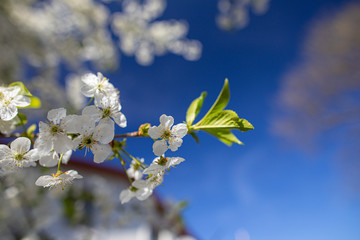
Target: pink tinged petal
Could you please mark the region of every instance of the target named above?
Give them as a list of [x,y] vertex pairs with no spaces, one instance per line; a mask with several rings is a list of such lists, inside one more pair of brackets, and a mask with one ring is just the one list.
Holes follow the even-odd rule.
[[173,158],[169,158],[167,163],[166,168],[170,168],[171,166],[175,166],[179,164],[184,161],[186,160],[184,158],[176,157],[171,157]]
[[156,163],[152,163],[152,164],[142,172],[145,174],[156,174],[164,170],[164,167]]
[[31,101],[29,97],[21,95],[19,95],[15,97],[14,98],[12,101],[13,104],[19,107],[25,107],[30,105]]
[[108,119],[102,119],[96,127],[94,131],[93,138],[103,144],[106,144],[113,140],[114,136],[115,126],[114,128],[114,123],[112,120]]
[[163,134],[163,128],[157,127],[158,126],[153,126],[149,128],[148,132],[149,136],[153,139],[159,139]]
[[116,124],[121,127],[124,128],[127,126],[127,121],[125,115],[120,112],[118,112],[112,115],[112,116]]
[[62,122],[60,121],[66,117],[66,109],[64,108],[59,108],[57,109],[53,109],[48,112],[47,116],[48,120],[55,124],[59,125]]
[[172,138],[171,141],[170,145],[169,143],[169,147],[172,151],[176,151],[178,150],[178,146],[179,148],[182,144],[183,140],[180,138]]
[[161,156],[165,153],[168,148],[167,144],[165,140],[162,140],[154,142],[153,147],[153,151],[156,156]]
[[17,153],[22,154],[23,154],[29,151],[30,149],[31,143],[30,139],[24,137],[20,137],[16,139],[15,139],[10,145],[11,150]]
[[9,104],[2,107],[0,107],[0,118],[5,121],[8,121],[14,118],[15,118],[18,113],[18,111],[17,107],[13,104]]
[[104,145],[96,144],[92,146],[91,149],[94,155],[94,162],[98,163],[102,163],[108,157],[112,154],[112,149],[109,144]]
[[70,150],[74,148],[73,142],[67,135],[63,134],[58,134],[55,139],[55,141],[53,144],[54,150],[58,153],[62,154],[65,153]]
[[170,129],[170,127],[174,124],[174,120],[172,116],[168,116],[164,114],[160,116],[160,122],[164,127],[166,129]]
[[173,134],[178,137],[181,138],[182,138],[187,134],[188,130],[186,124],[181,123],[176,125],[172,128],[172,134]]
[[54,179],[52,176],[48,175],[43,175],[45,176],[41,176],[36,180],[35,185],[39,186],[43,186],[44,187],[51,183]]
[[122,204],[129,202],[135,195],[135,192],[128,190],[130,189],[126,189],[121,192],[119,197]]

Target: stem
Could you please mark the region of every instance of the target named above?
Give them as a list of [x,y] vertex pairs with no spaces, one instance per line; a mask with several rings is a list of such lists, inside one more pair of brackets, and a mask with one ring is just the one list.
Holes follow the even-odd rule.
[[18,117],[20,121],[20,123],[23,129],[25,136],[30,139],[30,137],[29,137],[25,127],[25,125],[23,121],[20,117]]
[[57,171],[59,172],[60,171],[60,167],[62,159],[64,154],[61,154],[59,160],[58,164],[58,168]]
[[135,132],[131,132],[122,134],[115,135],[114,138],[120,138],[135,137],[143,137],[139,131],[133,131]]
[[131,179],[127,173],[125,166],[125,162],[119,153],[119,158],[124,172],[128,179],[131,185],[133,181]]
[[94,99],[94,97],[92,97],[89,101],[87,105],[88,107]]
[[145,167],[143,166],[148,167],[148,165],[144,163],[141,163],[138,159],[134,157],[126,151],[123,149],[120,150],[124,153],[138,164],[143,168]]

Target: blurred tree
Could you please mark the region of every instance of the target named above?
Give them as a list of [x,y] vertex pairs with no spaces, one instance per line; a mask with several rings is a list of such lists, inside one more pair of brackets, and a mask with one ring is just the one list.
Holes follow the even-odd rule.
[[305,43],[302,61],[285,75],[276,98],[276,104],[277,108],[271,123],[271,131],[275,134],[293,142],[302,147],[313,150],[318,145],[320,138],[327,146],[340,147],[338,156],[345,168],[352,178],[356,177],[359,184],[359,167],[354,167],[359,165],[359,155],[358,146],[360,142],[359,132],[360,126],[360,33],[357,29],[360,21],[360,3],[352,3],[317,21],[311,28]]

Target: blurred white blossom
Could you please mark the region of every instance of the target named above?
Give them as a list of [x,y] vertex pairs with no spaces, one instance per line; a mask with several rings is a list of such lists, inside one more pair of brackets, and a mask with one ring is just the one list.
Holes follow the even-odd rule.
[[241,29],[247,26],[249,21],[249,14],[250,8],[253,13],[259,15],[264,14],[268,10],[269,0],[219,0],[218,5],[219,14],[217,15],[216,20],[217,25],[222,29],[227,31],[232,30]]
[[166,1],[162,0],[147,0],[142,4],[137,0],[125,0],[123,3],[123,12],[114,14],[112,24],[113,29],[120,39],[120,48],[126,55],[135,56],[137,62],[142,65],[151,65],[155,56],[160,56],[169,52],[175,54],[183,56],[185,59],[193,61],[200,58],[202,46],[200,42],[196,40],[190,40],[186,38],[188,31],[188,26],[186,22],[174,20],[155,21],[153,20],[161,16],[165,8]]

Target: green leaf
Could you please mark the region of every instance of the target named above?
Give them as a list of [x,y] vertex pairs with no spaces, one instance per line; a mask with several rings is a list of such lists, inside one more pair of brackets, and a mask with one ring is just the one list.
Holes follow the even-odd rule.
[[204,119],[200,120],[198,124],[202,122],[208,115],[222,111],[227,105],[229,101],[230,97],[230,93],[229,88],[228,79],[225,79],[225,81],[222,89],[216,100],[210,109],[203,118]]
[[10,84],[9,83],[9,87],[17,86],[20,87],[21,91],[20,90],[20,95],[32,96],[32,94],[30,92],[25,86],[22,82],[14,82]]
[[199,141],[199,140],[198,136],[194,133],[196,132],[190,132],[190,135],[193,137],[197,144],[201,143]]
[[203,103],[204,100],[207,95],[207,92],[202,92],[200,96],[194,100],[192,102],[189,107],[187,111],[186,117],[186,121],[189,126],[191,126],[191,125],[200,111],[202,107]]
[[209,133],[214,136],[227,145],[230,146],[233,144],[231,143],[236,143],[242,145],[244,144],[240,141],[238,139],[233,133],[231,133],[229,129],[205,129],[203,130]]
[[17,126],[25,125],[27,123],[27,119],[26,115],[22,113],[18,113],[17,117],[20,119],[18,120],[20,120],[18,124],[15,125]]
[[27,128],[26,132],[28,136],[31,136],[35,131],[37,127],[37,125],[35,124],[33,124]]
[[204,119],[203,119],[201,123],[193,127],[194,130],[216,129],[236,129],[244,132],[250,130],[254,128],[248,121],[244,119],[240,119],[236,113],[234,111],[230,110],[224,110],[224,111],[213,113],[209,115]]
[[26,108],[40,108],[41,106],[41,100],[38,98],[34,96],[31,96],[30,98],[31,102],[29,106],[25,107]]

